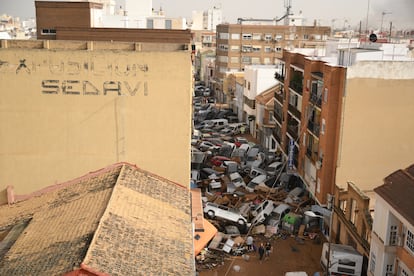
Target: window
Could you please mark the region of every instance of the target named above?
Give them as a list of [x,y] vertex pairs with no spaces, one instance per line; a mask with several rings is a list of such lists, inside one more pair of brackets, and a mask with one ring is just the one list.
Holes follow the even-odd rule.
[[260,52],[261,50],[261,46],[259,45],[253,45],[252,47],[252,51],[255,52]]
[[397,275],[400,276],[410,276],[408,273],[403,267],[399,266],[398,269]]
[[228,51],[228,45],[226,44],[219,44],[218,47],[218,49],[224,51]]
[[153,29],[154,27],[154,23],[153,19],[147,19],[147,28],[149,29]]
[[345,200],[340,200],[339,203],[339,207],[345,215],[346,211],[347,201]]
[[252,57],[251,60],[251,64],[260,64],[260,58],[258,57]]
[[387,276],[388,274],[391,275],[393,274],[393,265],[391,264],[387,264],[386,266],[386,270]]
[[42,35],[56,35],[56,30],[54,29],[42,29],[41,32]]
[[219,33],[218,35],[219,39],[229,39],[229,34],[227,33]]
[[265,46],[264,51],[265,53],[269,53],[272,52],[272,48],[269,46]]
[[325,134],[325,119],[322,119],[321,124],[321,134]]
[[271,59],[267,57],[266,56],[263,60],[263,64],[267,65],[270,64],[271,64]]
[[390,227],[389,244],[390,245],[394,246],[397,245],[397,234],[398,234],[397,230],[397,226],[395,225],[391,225]]
[[251,57],[247,56],[242,56],[242,63],[246,64],[250,64],[251,62]]
[[165,20],[165,29],[172,29],[172,20]]
[[308,40],[309,39],[309,35],[308,34],[304,34],[303,37],[304,40]]
[[358,209],[357,211],[357,203],[355,199],[351,199],[350,214],[350,220],[356,227],[356,221]]
[[217,61],[225,63],[228,63],[228,56],[217,56]]
[[242,52],[252,52],[252,46],[250,45],[242,45]]
[[283,38],[284,37],[280,34],[276,34],[275,36],[275,40],[277,41],[281,41]]
[[240,34],[238,33],[232,33],[231,35],[231,39],[234,40],[240,40]]
[[324,102],[327,102],[328,98],[328,90],[329,89],[325,88],[324,93]]
[[264,38],[266,41],[271,41],[272,39],[272,35],[270,34],[266,34],[265,33]]
[[411,252],[412,253],[414,253],[414,234],[409,230],[407,230],[406,243],[406,245]]
[[281,52],[282,50],[282,48],[280,47],[275,47],[274,51],[275,49],[275,52]]
[[252,34],[242,34],[242,39],[245,40],[252,40]]
[[262,35],[259,33],[254,33],[253,36],[253,40],[261,40]]
[[298,96],[294,93],[290,93],[289,96],[289,104],[293,106],[293,107],[297,107],[298,101]]
[[240,61],[239,57],[231,57],[231,63],[235,63],[236,64],[240,63]]
[[240,50],[240,46],[238,45],[231,45],[230,47],[232,48],[230,48],[232,52],[239,52]]
[[376,257],[374,253],[371,253],[371,257],[370,268],[370,272],[374,273],[375,269],[375,265]]

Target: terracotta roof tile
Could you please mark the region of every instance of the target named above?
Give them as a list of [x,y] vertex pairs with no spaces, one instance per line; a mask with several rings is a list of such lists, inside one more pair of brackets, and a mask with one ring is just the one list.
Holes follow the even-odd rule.
[[65,188],[39,196],[11,206],[1,206],[0,232],[25,218],[33,218],[0,263],[0,275],[57,275],[69,272],[83,264],[97,271],[114,275],[189,275],[194,273],[194,260],[189,190],[176,184],[129,165],[123,164],[91,178],[86,178]]
[[414,167],[411,166],[404,170],[399,170],[391,174],[385,178],[384,184],[374,189],[374,191],[390,204],[397,211],[403,216],[414,226],[414,210],[413,206],[414,198]]

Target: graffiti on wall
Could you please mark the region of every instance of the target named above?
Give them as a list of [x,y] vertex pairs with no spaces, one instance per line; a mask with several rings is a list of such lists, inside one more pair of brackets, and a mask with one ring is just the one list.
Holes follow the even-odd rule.
[[[140,93],[146,96],[148,95],[148,83],[145,79],[149,71],[148,64],[120,62],[99,63],[92,61],[83,62],[74,60],[60,61],[56,62],[51,60],[33,61],[28,61],[25,57],[15,62],[4,60],[0,60],[0,74],[33,75],[37,73],[49,74],[52,78],[42,80],[40,86],[42,94],[84,95],[123,95],[134,96]],[[94,77],[108,77],[110,80],[95,84]],[[140,78],[139,80],[129,81],[117,79],[121,78],[126,78],[130,79],[136,77]],[[79,76],[87,76],[87,80],[82,80]]]
[[43,80],[41,86],[42,90],[42,94],[53,94],[76,95],[109,95],[109,94],[121,96],[123,95],[134,96],[139,92],[142,91],[143,95],[146,96],[148,95],[148,85],[146,81],[139,81],[132,85],[127,81],[105,81],[99,86],[95,84],[91,81],[83,80],[62,80],[64,81],[56,80]]

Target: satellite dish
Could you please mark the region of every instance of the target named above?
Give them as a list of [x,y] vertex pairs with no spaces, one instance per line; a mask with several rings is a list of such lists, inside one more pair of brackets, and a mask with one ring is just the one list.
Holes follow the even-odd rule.
[[373,33],[371,35],[370,33],[369,40],[372,42],[376,42],[377,40],[377,35]]

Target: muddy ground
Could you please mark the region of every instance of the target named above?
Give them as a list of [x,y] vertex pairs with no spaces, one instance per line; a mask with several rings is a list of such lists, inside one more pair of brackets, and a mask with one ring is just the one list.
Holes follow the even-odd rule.
[[[294,237],[289,236],[285,239],[279,238],[271,238],[270,240],[273,246],[273,251],[268,259],[261,261],[257,252],[250,252],[248,258],[241,256],[235,256],[227,255],[223,264],[211,269],[204,269],[199,271],[199,276],[227,276],[258,275],[263,276],[270,275],[283,276],[286,272],[293,271],[305,271],[311,276],[316,272],[320,272],[320,275],[323,275],[320,263],[320,259],[322,248],[322,242],[308,239],[304,239],[299,241]],[[265,237],[255,236],[255,244],[268,241]],[[240,270],[237,272],[233,266],[239,266]]]

